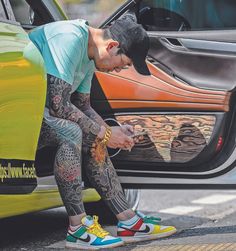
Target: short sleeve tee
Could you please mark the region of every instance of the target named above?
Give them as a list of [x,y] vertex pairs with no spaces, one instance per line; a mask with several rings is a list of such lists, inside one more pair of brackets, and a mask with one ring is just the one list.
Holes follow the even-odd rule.
[[89,34],[88,29],[88,23],[84,20],[79,19],[77,20],[60,21],[40,26],[29,33],[29,37],[39,50],[44,60],[46,71],[49,74],[62,79],[72,85],[72,92],[77,91],[84,93],[90,93],[91,82],[95,69],[94,61],[88,58],[88,38]]

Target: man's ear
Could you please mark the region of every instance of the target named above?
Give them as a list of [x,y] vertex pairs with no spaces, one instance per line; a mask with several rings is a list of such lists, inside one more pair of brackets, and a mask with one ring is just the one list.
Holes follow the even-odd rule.
[[119,43],[118,41],[110,40],[107,45],[106,49],[107,51],[111,56],[116,55],[117,55],[117,53],[119,49],[118,46],[119,48]]

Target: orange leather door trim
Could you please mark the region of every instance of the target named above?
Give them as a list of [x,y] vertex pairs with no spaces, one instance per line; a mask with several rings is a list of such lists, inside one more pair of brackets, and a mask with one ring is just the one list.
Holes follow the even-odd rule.
[[151,108],[172,109],[176,108],[180,110],[218,111],[223,111],[225,112],[229,110],[229,100],[231,93],[229,92],[213,90],[201,89],[187,84],[177,80],[153,65],[149,63],[149,68],[152,74],[151,76],[144,76],[139,74],[131,67],[118,73],[115,72],[109,73],[96,72],[96,76],[105,95],[112,109],[135,108]]

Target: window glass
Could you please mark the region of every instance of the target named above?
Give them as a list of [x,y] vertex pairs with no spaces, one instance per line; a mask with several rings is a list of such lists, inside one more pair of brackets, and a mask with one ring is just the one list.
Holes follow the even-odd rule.
[[34,14],[27,2],[24,0],[10,0],[11,5],[16,21],[22,24],[32,24],[33,22]]
[[123,4],[128,0],[82,0],[78,1],[70,0],[59,0],[60,4],[62,4],[63,8],[63,9],[67,15],[70,19],[76,19],[78,18],[87,20],[91,26],[95,27],[99,27],[109,16]]
[[7,19],[3,6],[0,0],[0,19]]
[[231,29],[236,27],[236,0],[144,0],[141,5],[140,12],[140,21],[147,29],[154,30],[202,30],[225,29]]

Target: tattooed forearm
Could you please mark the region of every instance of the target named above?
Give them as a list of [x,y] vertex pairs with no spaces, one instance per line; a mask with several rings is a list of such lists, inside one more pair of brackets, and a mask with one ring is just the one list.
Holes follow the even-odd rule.
[[107,124],[104,121],[91,106],[90,103],[90,94],[86,94],[77,92],[74,92],[71,96],[71,102],[79,109],[91,119],[101,126],[102,125],[104,125],[106,128]]
[[89,110],[91,106],[90,105],[90,94],[88,94],[80,93],[76,91],[77,92],[74,92],[71,96],[71,102],[78,108],[82,111],[85,112],[83,111]]
[[61,118],[70,120],[74,122],[77,122],[82,130],[85,134],[90,134],[97,135],[100,131],[100,125],[91,119],[82,111],[72,104],[70,100],[71,85],[67,83],[61,79],[58,78],[50,75],[48,75],[48,86],[49,106],[50,114],[53,116]]
[[94,161],[100,165],[102,165],[105,160],[105,147],[100,144],[100,140],[98,136],[101,129],[101,125],[87,116],[85,113],[86,108],[82,110],[78,108],[71,103],[71,85],[60,79],[53,76],[48,75],[48,89],[49,105],[50,113],[52,116],[61,118],[75,122],[77,122],[82,131],[83,135],[83,152],[94,157]]
[[100,114],[99,116],[95,110],[94,112],[94,110],[91,106],[90,109],[84,112],[88,117],[100,125],[104,125],[106,127],[108,126],[105,122],[100,116]]
[[[103,125],[103,126],[107,127],[107,125],[104,121],[93,109],[90,105],[90,94],[86,94],[77,92],[74,92],[71,96],[71,101],[74,105],[91,119],[101,126]],[[106,158],[106,148],[104,145],[100,144],[99,139],[97,138],[92,145],[91,151],[90,152],[95,164],[97,163],[99,166],[104,164],[104,162]],[[84,139],[84,144],[85,142],[83,149],[85,149],[85,146],[87,139]]]

